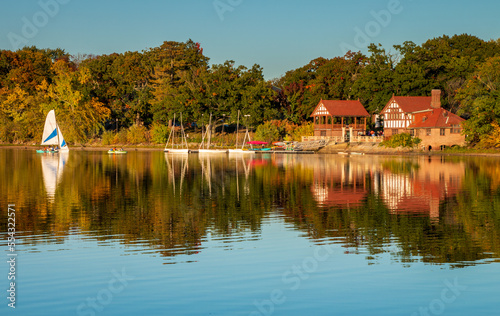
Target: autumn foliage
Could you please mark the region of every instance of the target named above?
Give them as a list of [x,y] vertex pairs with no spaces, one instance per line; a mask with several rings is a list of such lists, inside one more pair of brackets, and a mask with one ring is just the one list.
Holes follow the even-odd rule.
[[[427,96],[432,89],[441,89],[443,107],[468,119],[464,129],[469,141],[478,143],[493,130],[493,123],[500,123],[499,91],[500,79],[500,41],[485,41],[467,34],[433,38],[420,45],[407,41],[389,51],[380,45],[369,44],[368,55],[357,52],[348,52],[345,56],[329,58],[318,57],[301,67],[287,72],[280,78],[265,81],[262,68],[257,64],[248,68],[230,60],[220,64],[209,64],[209,58],[203,54],[202,45],[191,40],[184,42],[167,41],[159,46],[141,51],[97,56],[91,55],[71,55],[61,49],[43,49],[27,47],[17,51],[0,50],[0,142],[16,143],[39,142],[46,113],[53,108],[69,143],[82,143],[101,138],[105,132],[117,134],[122,130],[143,129],[146,141],[162,142],[175,114],[182,113],[186,124],[199,127],[207,125],[211,113],[215,124],[236,124],[240,112],[240,124],[255,128],[270,121],[280,138],[295,138],[289,128],[276,123],[301,126],[310,121],[310,115],[320,99],[360,100],[370,113],[378,113],[393,95]],[[302,133],[307,133],[308,126]],[[134,137],[134,142],[141,140]]]

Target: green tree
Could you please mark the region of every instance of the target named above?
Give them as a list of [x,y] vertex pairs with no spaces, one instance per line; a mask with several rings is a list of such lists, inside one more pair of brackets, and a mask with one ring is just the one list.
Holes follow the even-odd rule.
[[46,96],[45,107],[56,110],[58,120],[64,130],[65,138],[70,142],[85,142],[90,137],[96,136],[103,127],[103,123],[110,113],[109,109],[95,98],[83,93],[81,87],[91,79],[90,71],[86,68],[82,68],[75,70],[70,63],[61,60],[54,63],[54,69],[56,76],[53,84],[47,87]]
[[463,124],[463,130],[470,141],[477,142],[489,134],[492,129],[492,123],[500,124],[500,57],[494,57],[489,59],[479,67],[477,71],[457,93],[457,99],[460,103],[459,114],[469,117]]
[[396,56],[390,53],[388,53],[379,45],[372,44],[367,48],[371,54],[359,76],[353,85],[352,90],[352,94],[355,98],[359,98],[362,104],[366,107],[369,112],[375,112],[382,109],[388,101],[394,92],[394,71],[396,64]]

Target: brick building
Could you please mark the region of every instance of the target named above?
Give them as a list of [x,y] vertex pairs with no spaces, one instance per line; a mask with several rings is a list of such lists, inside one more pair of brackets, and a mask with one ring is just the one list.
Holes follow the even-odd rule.
[[393,96],[384,108],[381,113],[384,117],[384,134],[386,137],[401,133],[409,133],[413,136],[420,138],[422,141],[420,146],[429,150],[436,150],[448,146],[458,145],[463,146],[466,144],[465,139],[465,135],[461,135],[462,129],[461,125],[464,119],[442,108],[440,99],[441,95],[441,90],[433,89],[431,97],[411,97]]

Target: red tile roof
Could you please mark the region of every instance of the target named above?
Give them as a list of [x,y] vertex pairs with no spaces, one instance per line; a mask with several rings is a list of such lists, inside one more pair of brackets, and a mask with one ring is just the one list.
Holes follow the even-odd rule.
[[324,106],[331,116],[344,117],[369,117],[369,114],[359,100],[321,100],[311,115],[311,117],[315,115],[316,110],[318,110],[323,103]]
[[432,97],[422,96],[393,96],[389,102],[390,104],[394,98],[396,102],[404,112],[409,113],[425,110],[430,108],[431,101]]
[[420,117],[418,121],[416,121],[407,128],[442,128],[451,127],[452,125],[456,125],[460,124],[466,120],[442,108],[437,109],[433,109],[428,112]]

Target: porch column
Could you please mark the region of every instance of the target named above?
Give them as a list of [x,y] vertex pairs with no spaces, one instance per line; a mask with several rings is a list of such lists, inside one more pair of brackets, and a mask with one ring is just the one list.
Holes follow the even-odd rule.
[[352,141],[354,135],[353,134],[353,127],[349,127],[350,137],[349,142],[353,142]]

